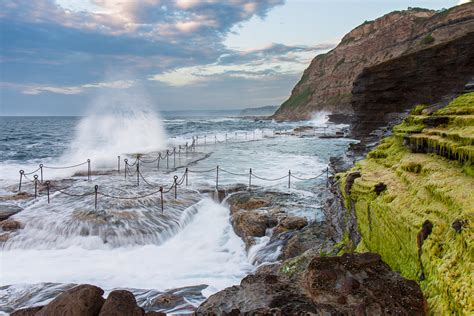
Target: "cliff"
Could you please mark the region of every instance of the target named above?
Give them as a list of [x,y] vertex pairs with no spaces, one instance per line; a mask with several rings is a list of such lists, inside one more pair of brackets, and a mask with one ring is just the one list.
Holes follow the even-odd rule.
[[439,315],[472,315],[474,311],[474,287],[472,273],[474,266],[474,117],[474,92],[460,95],[441,110],[439,105],[428,106],[422,105],[415,107],[404,121],[393,128],[393,135],[383,139],[380,145],[370,152],[365,160],[359,161],[350,171],[339,175],[340,185],[347,209],[355,213],[359,232],[362,238],[356,251],[371,251],[379,253],[384,261],[407,278],[415,280],[420,284],[432,313]]
[[269,116],[273,115],[278,108],[278,106],[262,106],[264,107],[252,108],[248,108],[244,109],[240,112],[239,116]]
[[[364,70],[404,56],[415,56],[420,52],[436,47],[443,48],[449,42],[458,40],[474,33],[474,3],[469,3],[440,12],[416,8],[403,11],[395,11],[373,21],[363,23],[343,37],[338,46],[329,52],[315,57],[308,68],[304,72],[301,79],[294,88],[289,99],[282,104],[273,117],[278,120],[286,120],[309,119],[313,112],[324,110],[337,114],[352,114],[356,111],[353,107],[353,85]],[[443,94],[456,93],[458,88],[466,82],[466,77],[455,77],[459,83],[442,90]],[[445,50],[437,52],[445,55],[446,62],[457,59],[459,55],[453,50]],[[443,78],[433,71],[431,80],[435,81]],[[427,63],[436,65],[437,60],[427,59]],[[405,77],[406,82],[410,82],[412,78]],[[397,93],[404,93],[401,89]]]

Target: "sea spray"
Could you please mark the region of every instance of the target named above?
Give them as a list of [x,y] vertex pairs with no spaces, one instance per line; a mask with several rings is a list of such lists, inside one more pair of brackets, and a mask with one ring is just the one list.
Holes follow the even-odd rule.
[[144,89],[137,88],[103,93],[92,103],[85,116],[76,127],[75,135],[69,148],[62,157],[63,162],[80,162],[90,158],[95,167],[115,167],[117,155],[141,153],[150,151],[163,150],[166,146],[166,134],[160,117]]
[[312,113],[312,117],[310,121],[310,124],[314,126],[325,126],[329,120],[329,114],[331,113],[324,111],[320,111]]

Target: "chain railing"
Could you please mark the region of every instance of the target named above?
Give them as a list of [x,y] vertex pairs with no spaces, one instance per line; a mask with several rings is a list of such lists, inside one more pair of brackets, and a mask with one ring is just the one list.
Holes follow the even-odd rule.
[[[236,176],[248,177],[248,190],[252,190],[252,178],[269,182],[275,182],[287,179],[288,189],[291,189],[291,178],[301,181],[309,181],[314,180],[326,175],[326,186],[328,186],[329,180],[329,167],[323,172],[313,177],[300,177],[295,175],[288,169],[288,173],[280,177],[271,178],[260,176],[254,173],[251,167],[248,172],[233,172],[222,168],[218,165],[210,169],[189,169],[187,166],[181,176],[174,175],[172,183],[167,185],[154,183],[145,178],[140,168],[140,164],[156,164],[156,168],[160,171],[160,161],[166,160],[166,168],[169,169],[169,158],[173,157],[173,168],[176,169],[176,155],[181,156],[182,149],[187,156],[189,152],[195,152],[197,146],[199,146],[199,136],[192,137],[191,145],[178,146],[178,152],[175,147],[158,153],[156,158],[144,159],[138,154],[133,163],[129,163],[127,158],[123,159],[124,163],[123,173],[125,179],[129,178],[136,177],[137,186],[140,187],[140,179],[148,186],[155,189],[151,192],[142,195],[126,196],[119,196],[107,193],[101,190],[98,185],[94,185],[93,190],[80,193],[76,193],[68,191],[72,186],[59,188],[52,181],[44,181],[44,176],[43,169],[56,169],[56,170],[77,168],[87,164],[87,175],[88,181],[90,181],[92,172],[90,158],[84,162],[69,166],[46,166],[42,164],[35,170],[28,172],[20,171],[19,192],[21,192],[24,179],[32,183],[34,187],[34,199],[40,197],[40,192],[46,190],[47,201],[49,205],[52,193],[58,193],[73,197],[81,198],[94,195],[94,204],[96,210],[98,203],[98,197],[101,196],[112,199],[123,200],[136,200],[160,194],[160,202],[162,213],[164,210],[164,195],[174,190],[174,198],[178,199],[178,187],[184,185],[189,186],[189,173],[200,174],[215,173],[215,188],[219,190],[219,181],[222,177],[219,173],[224,173]],[[121,157],[117,155],[117,170],[120,175],[121,172]],[[221,142],[226,142],[230,139],[226,132],[225,139]],[[216,144],[220,141],[215,134],[214,141]],[[203,146],[207,144],[207,138],[205,135],[204,140]],[[235,138],[239,134],[235,131]],[[35,173],[40,172],[40,177]],[[32,174],[34,179],[29,178]],[[247,132],[244,137],[248,137]],[[264,137],[263,130],[262,137]]]

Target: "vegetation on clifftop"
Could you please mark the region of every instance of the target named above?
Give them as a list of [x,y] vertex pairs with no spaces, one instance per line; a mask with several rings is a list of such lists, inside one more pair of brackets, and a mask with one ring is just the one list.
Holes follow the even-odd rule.
[[[425,106],[416,107],[405,121],[393,129],[394,135],[382,140],[381,144],[369,154],[366,159],[357,163],[353,169],[340,176],[342,189],[347,207],[354,209],[362,239],[356,250],[377,252],[394,269],[406,277],[418,281],[427,299],[431,312],[435,314],[474,314],[474,290],[472,272],[474,268],[474,167],[474,93],[469,93],[456,98],[446,107],[433,113]],[[426,227],[421,233],[422,226],[427,220],[432,224],[432,231]]]

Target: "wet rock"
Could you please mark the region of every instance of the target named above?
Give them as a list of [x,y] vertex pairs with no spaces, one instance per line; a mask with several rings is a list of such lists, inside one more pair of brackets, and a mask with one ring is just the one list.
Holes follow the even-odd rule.
[[154,308],[163,309],[170,309],[179,305],[186,304],[186,302],[182,296],[180,296],[170,293],[166,293],[162,295],[153,300],[152,305]]
[[17,310],[10,314],[12,316],[34,316],[44,307],[42,306],[39,306],[35,307],[25,308]]
[[140,316],[144,315],[143,309],[138,306],[136,300],[134,296],[131,292],[124,290],[115,290],[110,293],[104,303],[100,311],[99,316]]
[[350,195],[350,192],[353,184],[355,180],[356,179],[360,177],[361,177],[361,173],[358,171],[356,171],[349,174],[346,179],[345,190],[346,195]]
[[[309,263],[304,279],[305,287],[313,303],[317,305],[329,305],[341,311],[359,310],[364,315],[384,314],[405,315],[421,315],[425,314],[422,292],[416,282],[405,279],[390,270],[389,266],[383,263],[379,255],[370,253],[362,254],[345,254],[340,257],[316,257]],[[321,276],[331,274],[331,278]]]
[[143,315],[148,316],[166,316],[167,314],[163,312],[151,311],[147,312]]
[[301,229],[306,226],[308,222],[306,218],[295,216],[288,216],[279,221],[278,226],[274,229],[273,233],[276,235],[290,230]]
[[3,196],[0,197],[0,201],[14,201],[27,199],[33,197],[33,195],[29,193],[25,192],[19,192],[13,195]]
[[259,269],[254,275],[250,275],[243,279],[240,285],[230,287],[209,297],[196,311],[196,315],[219,314],[229,314],[234,312],[264,315],[292,315],[296,314],[341,315],[425,315],[424,302],[421,290],[414,281],[407,280],[395,273],[375,254],[347,254],[340,257],[322,257],[314,256],[309,259],[309,264],[299,264],[300,260],[293,259],[269,268]]
[[6,219],[8,220],[1,221],[0,224],[0,228],[4,231],[14,231],[19,229],[22,228],[22,224],[18,221],[11,219]]
[[102,296],[104,292],[102,289],[92,285],[84,284],[75,287],[61,294],[52,301],[37,313],[36,316],[60,316],[64,315],[75,316],[95,316],[99,314],[104,303],[104,299]]
[[256,198],[246,198],[244,197],[243,199],[235,201],[231,204],[231,213],[233,213],[239,210],[253,210],[268,206],[272,203],[271,202],[267,200]]
[[21,207],[14,205],[7,204],[5,205],[0,205],[0,221],[2,221],[7,219],[11,216],[16,214],[23,210]]
[[381,192],[385,191],[387,187],[384,183],[381,182],[377,184],[374,187],[374,192],[378,195],[380,195]]
[[10,236],[8,233],[2,233],[4,234],[0,234],[0,243],[4,243],[4,242],[8,241],[8,240]]
[[427,127],[437,127],[441,125],[444,125],[449,123],[449,117],[445,116],[430,116],[423,119],[423,124]]
[[463,228],[467,221],[458,219],[452,223],[452,228],[458,233],[460,233],[461,232]]
[[329,252],[332,244],[328,242],[329,233],[324,223],[315,222],[305,227],[298,231],[289,232],[285,234],[280,235],[279,238],[285,238],[286,240],[283,245],[280,259],[284,260],[292,258],[300,255],[306,251],[313,249],[319,252]]
[[253,237],[261,237],[265,236],[267,228],[270,228],[276,225],[276,221],[272,217],[267,214],[252,210],[249,211],[243,210],[236,212],[231,216],[231,221],[235,232],[238,236],[242,238],[249,248],[253,243]]

